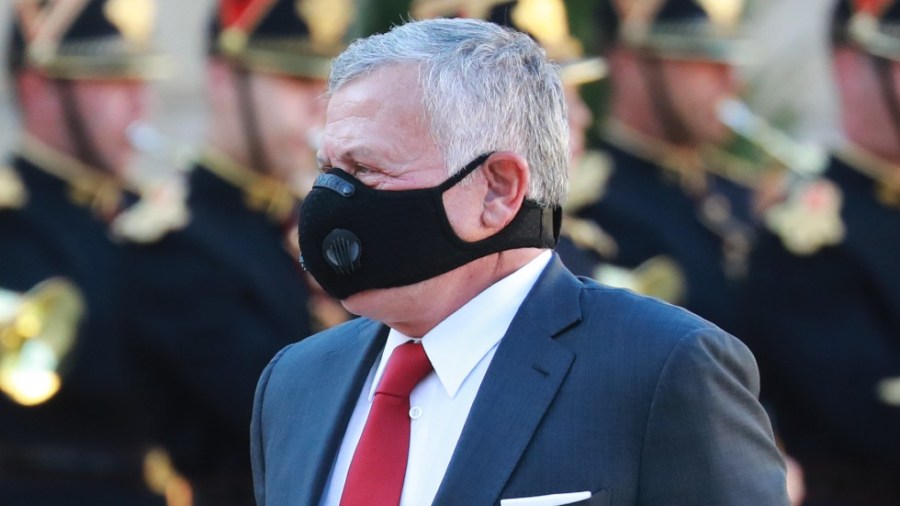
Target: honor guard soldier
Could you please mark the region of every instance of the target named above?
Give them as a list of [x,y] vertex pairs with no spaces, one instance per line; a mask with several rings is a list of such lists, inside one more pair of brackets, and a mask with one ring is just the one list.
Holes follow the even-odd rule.
[[158,76],[164,62],[150,47],[155,6],[151,0],[90,0],[49,2],[26,0],[15,2],[7,67],[21,123],[19,146],[9,160],[0,165],[0,291],[10,303],[1,304],[8,314],[0,315],[0,383],[10,398],[0,399],[0,502],[6,506],[47,505],[163,505],[162,490],[145,480],[145,466],[161,454],[148,452],[150,436],[137,392],[136,361],[121,330],[123,249],[110,238],[108,225],[126,201],[125,180],[133,152],[124,134],[127,126],[147,115],[146,78]]
[[844,139],[835,148],[823,176],[797,184],[785,200],[768,211],[757,249],[753,252],[746,289],[747,307],[753,311],[747,341],[759,360],[762,375],[763,395],[774,409],[774,422],[787,451],[803,468],[806,484],[806,506],[867,506],[900,504],[900,261],[900,31],[900,3],[893,1],[839,1],[833,16],[832,61],[836,87],[840,100]]
[[350,2],[303,0],[224,0],[219,3],[209,38],[207,90],[211,113],[206,142],[189,174],[185,226],[177,230],[149,230],[137,219],[119,230],[132,241],[131,300],[139,305],[130,314],[130,332],[140,344],[149,372],[148,385],[159,393],[154,411],[177,468],[188,478],[193,487],[195,506],[251,505],[253,501],[247,436],[254,388],[264,366],[282,346],[305,338],[314,328],[307,308],[312,298],[297,257],[297,245],[286,245],[287,232],[296,228],[297,205],[317,172],[315,153],[318,134],[324,122],[324,91],[331,58],[341,51],[354,14]]
[[593,220],[612,237],[615,246],[607,261],[635,271],[666,300],[684,306],[739,336],[739,311],[731,286],[744,272],[744,262],[750,239],[750,189],[727,176],[728,166],[720,165],[707,154],[730,138],[730,131],[717,118],[717,101],[734,96],[738,85],[733,75],[733,64],[747,57],[748,41],[739,35],[742,1],[665,0],[661,1],[616,1],[604,4],[604,19],[611,25],[604,30],[609,43],[606,55],[610,70],[610,113],[602,131],[602,147],[609,158],[609,173],[595,202],[583,207],[577,215]]

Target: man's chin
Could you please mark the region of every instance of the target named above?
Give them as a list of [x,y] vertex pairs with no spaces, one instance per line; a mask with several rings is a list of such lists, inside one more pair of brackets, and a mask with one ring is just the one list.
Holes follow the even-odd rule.
[[382,297],[387,289],[369,289],[358,292],[340,300],[343,307],[349,312],[354,315],[372,318],[378,307],[384,304]]
[[376,288],[360,291],[340,301],[344,308],[352,314],[384,322],[388,322],[408,318],[409,303],[417,298],[416,293],[422,283],[389,288]]

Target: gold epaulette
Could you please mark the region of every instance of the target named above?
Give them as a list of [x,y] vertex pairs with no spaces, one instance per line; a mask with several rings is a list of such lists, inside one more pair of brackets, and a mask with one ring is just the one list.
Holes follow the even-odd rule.
[[7,209],[20,209],[24,207],[28,199],[28,191],[24,183],[16,170],[11,167],[0,165],[0,210]]
[[609,180],[613,172],[613,161],[607,153],[591,149],[584,154],[577,165],[572,170],[570,184],[570,190],[564,207],[567,212],[574,212],[601,199],[606,191]]
[[608,261],[615,259],[618,253],[618,246],[614,238],[610,235],[597,224],[591,220],[580,218],[567,214],[563,216],[561,234],[569,238],[577,247],[594,252],[601,258]]
[[177,471],[168,452],[160,447],[153,447],[146,452],[143,459],[143,474],[144,482],[148,489],[154,493],[165,498],[166,506],[191,506],[193,502],[193,493],[192,488],[188,480]]
[[159,240],[171,232],[183,229],[190,222],[190,212],[187,205],[187,185],[180,179],[173,179],[143,190],[139,201],[117,216],[112,222],[110,227],[114,237],[133,243],[148,244]]
[[628,289],[637,293],[657,298],[675,304],[683,303],[686,293],[686,277],[680,266],[671,257],[660,255],[651,258],[642,263],[634,269],[630,269],[610,264],[602,264],[594,271],[594,279],[603,284],[610,286]]
[[841,190],[832,182],[822,177],[810,180],[802,180],[790,191],[785,201],[771,207],[764,215],[764,221],[768,228],[780,238],[785,248],[790,252],[799,256],[808,256],[814,254],[824,247],[840,244],[845,236],[845,227],[841,215],[843,196]]
[[900,376],[895,377],[887,377],[882,379],[876,386],[879,399],[886,404],[893,407],[900,407]]
[[662,170],[665,177],[678,183],[685,192],[694,195],[705,193],[708,186],[707,175],[702,154],[699,149],[677,146],[641,133],[617,120],[611,119],[606,122],[603,132],[603,137],[611,144],[639,158],[651,163]]
[[200,164],[219,178],[237,188],[242,189],[245,205],[253,211],[265,213],[274,221],[282,223],[288,220],[293,213],[300,197],[298,193],[287,184],[273,177],[255,171],[238,163],[223,153],[212,149],[207,149],[200,157]]
[[123,181],[114,175],[105,172],[98,168],[91,167],[68,155],[53,148],[32,136],[24,135],[18,154],[38,169],[66,183],[68,190],[68,197],[74,204],[91,210],[95,215],[105,220],[113,216],[118,212],[123,192]]

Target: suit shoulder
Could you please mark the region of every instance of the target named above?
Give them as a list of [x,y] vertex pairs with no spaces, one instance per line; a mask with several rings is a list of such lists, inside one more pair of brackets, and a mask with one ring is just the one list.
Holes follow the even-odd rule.
[[582,304],[587,322],[619,329],[630,329],[639,338],[658,340],[675,341],[697,332],[728,334],[714,324],[683,308],[653,297],[642,295],[629,290],[605,286],[590,280],[585,280]]
[[364,336],[371,336],[383,324],[366,318],[356,318],[317,333],[287,347],[274,358],[273,362],[277,361],[282,365],[293,365],[315,359],[333,351],[352,346],[361,346]]

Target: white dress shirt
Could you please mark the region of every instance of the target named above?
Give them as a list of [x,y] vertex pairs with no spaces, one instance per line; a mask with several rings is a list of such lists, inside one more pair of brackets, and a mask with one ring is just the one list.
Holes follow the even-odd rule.
[[[550,260],[551,252],[545,251],[520,269],[486,289],[435,327],[420,339],[435,370],[415,387],[410,396],[411,415],[410,450],[400,506],[431,505],[442,481],[475,397],[499,343],[525,298]],[[412,339],[391,328],[381,359],[372,369],[358,399],[328,480],[321,506],[338,506],[352,458],[364,428],[376,389],[393,349]]]

